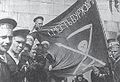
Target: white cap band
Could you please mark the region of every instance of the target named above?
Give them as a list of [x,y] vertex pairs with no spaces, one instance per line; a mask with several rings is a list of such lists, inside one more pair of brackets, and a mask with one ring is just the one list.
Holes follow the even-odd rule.
[[51,44],[47,41],[42,41],[41,44],[45,44],[49,45]]

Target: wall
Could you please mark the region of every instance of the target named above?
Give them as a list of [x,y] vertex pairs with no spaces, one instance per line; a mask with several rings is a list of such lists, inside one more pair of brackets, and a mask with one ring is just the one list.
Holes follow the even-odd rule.
[[[37,15],[41,15],[45,18],[45,22],[43,23],[46,23],[53,19],[57,16],[63,12],[68,8],[76,1],[78,0],[0,0],[0,18],[7,17],[11,17],[18,21],[18,26],[26,27],[30,27],[28,28],[32,29],[33,21],[32,21],[34,17],[39,16]],[[113,15],[110,13],[108,0],[97,0],[98,6],[98,10],[99,8],[101,19],[102,17],[102,22],[106,24],[104,24],[105,31],[112,31],[110,30],[118,32],[118,26],[117,28],[115,24],[114,21],[118,22],[119,21],[120,23],[120,14],[119,14],[115,11],[115,7],[114,9],[113,7],[114,11]]]
[[46,23],[53,19],[61,13],[71,6],[71,4],[72,4],[77,0],[0,0],[0,18],[8,17],[12,17],[13,18],[18,22],[18,26],[27,27],[29,27],[31,30],[33,23],[33,21],[31,20],[35,19],[33,18],[40,15],[44,17],[45,18],[45,22],[43,23]]

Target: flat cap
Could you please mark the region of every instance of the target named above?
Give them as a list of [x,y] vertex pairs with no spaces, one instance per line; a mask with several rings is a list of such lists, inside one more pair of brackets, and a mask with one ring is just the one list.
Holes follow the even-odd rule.
[[79,77],[83,77],[83,74],[79,74],[81,75],[77,75],[77,79]]
[[21,36],[25,37],[29,34],[30,30],[28,29],[16,29],[18,30],[13,30],[13,36]]
[[51,44],[47,41],[42,41],[41,44],[44,45],[45,44],[49,45]]
[[5,23],[7,23],[13,25],[13,30],[17,25],[17,23],[14,19],[10,18],[2,18],[4,19],[0,19],[0,24]]
[[116,42],[116,39],[110,38],[112,39],[108,39],[107,42],[107,43]]
[[38,19],[44,20],[45,19],[41,16],[37,16],[39,17],[34,18],[33,22],[34,20],[34,22]]

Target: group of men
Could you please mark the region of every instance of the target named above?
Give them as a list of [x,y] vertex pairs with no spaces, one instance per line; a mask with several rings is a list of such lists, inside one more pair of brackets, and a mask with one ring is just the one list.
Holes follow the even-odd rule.
[[[47,82],[46,80],[48,76],[44,76],[47,75],[48,70],[44,70],[45,64],[46,66],[46,61],[51,62],[49,63],[54,63],[55,61],[51,55],[47,51],[50,45],[48,41],[43,41],[42,43],[39,37],[38,30],[39,32],[42,28],[44,18],[40,16],[38,17],[37,17],[33,20],[35,24],[35,25],[32,32],[30,34],[30,30],[22,28],[17,28],[17,23],[14,19],[10,18],[4,18],[0,20],[0,82],[23,82],[29,80],[29,82]],[[35,48],[36,54],[34,57],[31,57],[30,52],[34,43],[34,40],[38,38],[39,44],[37,44],[37,48]],[[52,69],[52,65],[49,64],[48,69],[50,70]],[[42,74],[39,74],[40,73]]]
[[[40,16],[38,16],[33,20],[35,24],[31,33],[30,30],[22,28],[17,28],[17,23],[14,19],[8,18],[4,18],[0,20],[0,82],[22,82],[26,81],[31,82],[48,82],[48,80],[50,80],[49,72],[52,68],[54,65],[55,61],[51,54],[46,51],[49,49],[50,43],[47,41],[43,41],[42,42],[40,33],[43,31],[45,31],[47,30],[43,30],[42,26],[43,24],[44,18]],[[108,65],[104,66],[106,67],[99,68],[101,67],[94,67],[94,69],[92,73],[91,71],[91,76],[92,82],[120,82],[119,72],[117,71],[120,71],[119,69],[120,53],[119,49],[120,43],[119,45],[120,37],[119,35],[118,40],[118,42],[116,39],[112,39],[108,40],[108,56],[109,54],[108,61]],[[40,43],[35,45],[37,46],[34,48],[33,49],[33,45],[36,38],[39,42]],[[103,79],[104,76],[106,80],[106,76],[108,77],[108,81]],[[102,80],[97,80],[100,78],[102,77]],[[100,73],[101,68],[102,70],[102,73]],[[99,71],[99,72],[94,71],[97,70]],[[48,66],[46,66],[47,64],[48,62]],[[103,70],[104,70],[105,70],[104,73]],[[106,71],[107,69],[109,71]],[[36,52],[31,52],[34,51]],[[45,69],[46,68],[48,69]]]

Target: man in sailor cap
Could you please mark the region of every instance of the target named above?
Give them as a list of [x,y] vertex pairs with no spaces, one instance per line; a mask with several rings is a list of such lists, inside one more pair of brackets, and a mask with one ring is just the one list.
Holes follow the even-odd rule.
[[17,25],[17,23],[14,19],[10,18],[2,18],[4,19],[0,19],[0,82],[10,82],[10,78],[11,80],[10,75],[10,70],[8,68],[7,64],[8,60],[6,59],[6,55],[9,48],[12,42],[13,30]]
[[23,81],[23,76],[19,73],[21,73],[21,71],[18,67],[20,55],[20,53],[23,49],[25,45],[26,41],[26,36],[28,35],[29,31],[28,29],[19,28],[15,28],[17,29],[14,29],[13,34],[13,39],[10,49],[9,48],[7,57],[8,61],[8,64],[11,71],[11,76],[12,82],[21,82],[22,79]]

